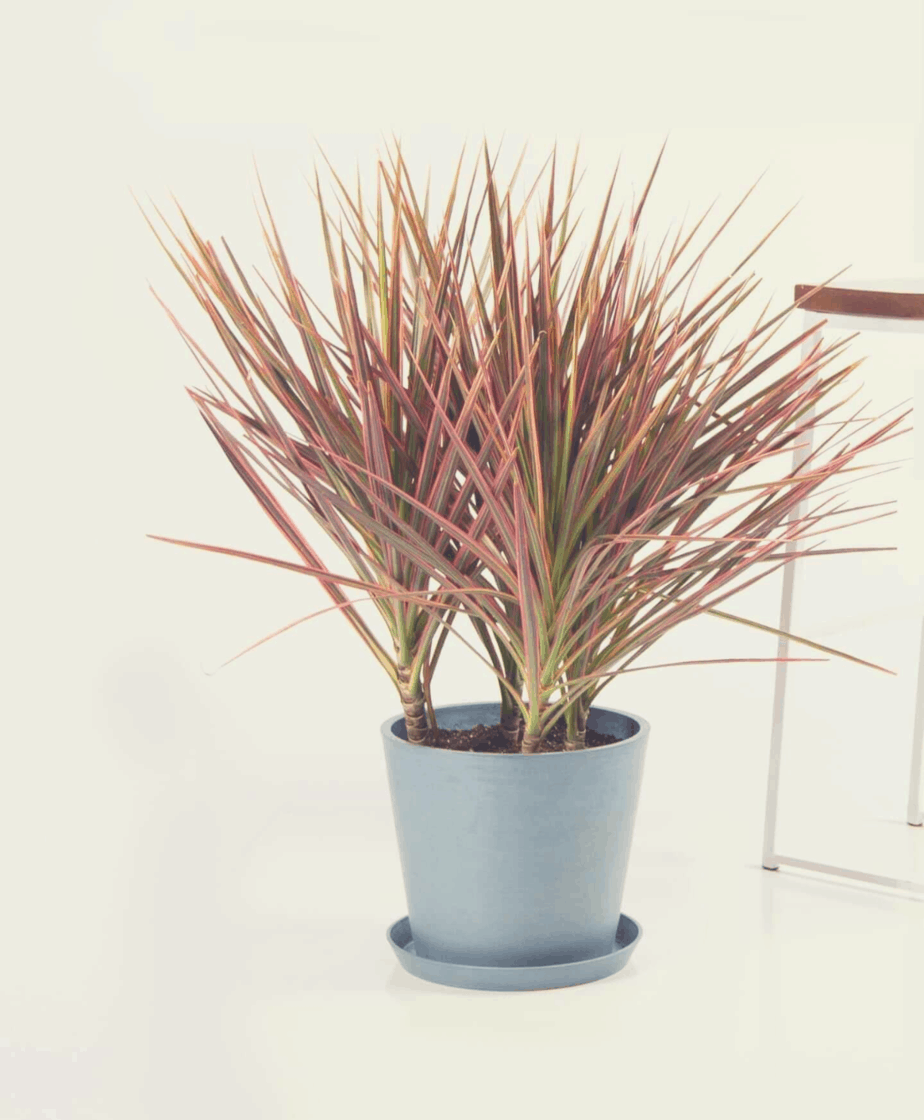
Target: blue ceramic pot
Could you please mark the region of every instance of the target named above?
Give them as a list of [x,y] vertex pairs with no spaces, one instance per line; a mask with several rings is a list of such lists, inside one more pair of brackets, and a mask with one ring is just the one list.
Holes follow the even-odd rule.
[[[613,745],[530,755],[466,752],[409,744],[402,717],[388,720],[382,727],[387,770],[406,894],[409,924],[417,957],[457,964],[523,968],[580,961],[613,953],[650,725],[639,716],[597,707],[589,715],[588,728],[624,737]],[[499,722],[499,704],[464,704],[435,709],[439,727],[467,728]]]

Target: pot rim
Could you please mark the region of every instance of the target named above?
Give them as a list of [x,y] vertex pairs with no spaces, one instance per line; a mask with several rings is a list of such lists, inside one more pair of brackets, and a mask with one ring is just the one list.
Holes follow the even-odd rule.
[[[585,747],[577,751],[553,751],[529,754],[518,752],[505,753],[457,751],[411,742],[395,733],[394,728],[405,719],[403,713],[385,720],[380,727],[383,740],[408,748],[418,750],[441,750],[447,755],[457,755],[462,758],[534,759],[572,758],[631,745],[650,735],[650,724],[642,717],[626,710],[593,705],[589,711],[622,716],[633,720],[638,726],[637,732],[627,738],[594,747]],[[435,707],[435,713],[452,709],[489,706],[500,707],[497,701],[477,701],[468,703],[448,704]]]

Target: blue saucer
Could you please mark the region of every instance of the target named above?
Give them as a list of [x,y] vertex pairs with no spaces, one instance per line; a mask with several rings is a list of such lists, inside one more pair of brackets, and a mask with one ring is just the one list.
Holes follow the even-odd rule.
[[494,991],[522,991],[558,988],[588,983],[615,974],[627,964],[641,936],[641,926],[624,913],[619,920],[613,951],[603,956],[578,961],[542,966],[513,967],[464,965],[419,958],[415,952],[408,916],[398,920],[387,931],[388,941],[405,971],[423,980],[458,988]]

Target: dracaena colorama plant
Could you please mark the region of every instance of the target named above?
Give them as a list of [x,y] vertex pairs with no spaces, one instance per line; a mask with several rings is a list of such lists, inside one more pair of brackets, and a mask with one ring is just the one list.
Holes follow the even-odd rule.
[[[699,250],[690,249],[706,216],[647,261],[638,248],[639,223],[655,172],[625,222],[608,219],[612,184],[588,249],[569,265],[576,159],[560,206],[555,197],[555,154],[532,240],[527,219],[542,173],[514,214],[511,181],[501,187],[486,149],[480,190],[458,191],[460,163],[440,223],[431,232],[427,204],[418,204],[399,150],[379,170],[374,213],[336,179],[347,234],[335,237],[317,186],[338,322],[325,320],[293,274],[271,216],[265,233],[282,292],[277,299],[305,351],[297,361],[230,253],[231,273],[190,225],[178,265],[218,329],[253,402],[245,402],[187,334],[216,391],[192,394],[223,450],[302,559],[297,565],[215,546],[193,545],[294,568],[319,579],[398,685],[411,740],[423,739],[433,667],[455,615],[471,620],[500,688],[502,725],[521,750],[534,753],[560,724],[567,750],[583,746],[589,708],[602,689],[678,623],[705,612],[779,634],[775,629],[716,609],[731,595],[799,557],[832,554],[813,539],[873,516],[840,501],[840,476],[855,477],[855,458],[898,434],[903,416],[867,422],[832,397],[858,363],[837,364],[844,341],[798,354],[803,336],[771,345],[791,308],[767,320],[766,311],[729,344],[723,340],[758,281],[741,273],[757,248],[706,294],[693,296],[693,285],[710,248],[744,200]],[[307,508],[345,554],[355,578],[328,570],[266,484],[266,472]],[[377,643],[346,595],[353,588],[372,597],[392,635],[393,654]],[[819,444],[799,468],[788,466],[792,449],[817,427]],[[287,433],[272,404],[295,426]],[[795,637],[827,654],[850,656]]]

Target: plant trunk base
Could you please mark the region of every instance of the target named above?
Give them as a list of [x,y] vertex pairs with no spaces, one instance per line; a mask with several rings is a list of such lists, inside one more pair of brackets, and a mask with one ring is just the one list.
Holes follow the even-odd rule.
[[503,733],[506,739],[512,748],[518,748],[523,728],[522,721],[518,714],[514,714],[502,716],[500,725]]
[[410,697],[402,694],[402,702],[408,741],[414,743],[423,743],[428,726],[423,697]]

